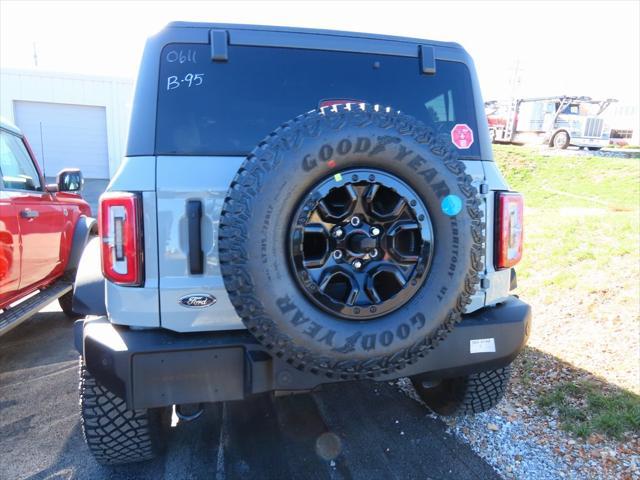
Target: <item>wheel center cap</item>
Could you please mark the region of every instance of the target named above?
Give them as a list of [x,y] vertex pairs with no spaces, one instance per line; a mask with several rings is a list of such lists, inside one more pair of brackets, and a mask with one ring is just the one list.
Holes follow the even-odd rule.
[[355,253],[361,254],[365,254],[373,250],[377,247],[377,240],[363,233],[359,232],[356,232],[349,236],[348,241],[349,250]]

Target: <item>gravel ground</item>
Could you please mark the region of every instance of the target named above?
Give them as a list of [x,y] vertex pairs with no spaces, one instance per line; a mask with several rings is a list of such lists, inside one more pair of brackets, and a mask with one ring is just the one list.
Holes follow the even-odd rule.
[[[503,400],[497,409],[471,417],[467,416],[453,417],[444,419],[448,426],[448,432],[467,443],[504,478],[510,478],[540,480],[556,480],[560,478],[576,478],[566,474],[568,466],[562,462],[546,447],[535,442],[531,435],[527,424],[521,420],[506,416],[503,412],[507,402]],[[408,378],[398,380],[397,385],[403,392],[416,401],[424,405],[418,396]],[[431,418],[439,418],[436,414],[431,414]]]
[[[640,480],[640,434],[629,434],[617,441],[595,434],[585,439],[581,439],[561,430],[557,418],[553,415],[545,415],[535,404],[536,396],[532,389],[523,385],[519,378],[521,368],[520,361],[516,360],[511,385],[505,397],[494,410],[474,416],[465,416],[444,418],[450,433],[471,446],[473,450],[492,466],[499,475],[506,479],[555,480],[562,478],[581,480],[602,479],[613,479]],[[422,404],[409,380],[405,378],[397,381],[398,388],[411,398]],[[549,359],[540,366],[548,372],[554,372],[553,360]],[[440,418],[431,413],[430,418]]]
[[[514,363],[514,373],[505,399],[491,412],[472,418],[456,418],[447,420],[451,432],[467,442],[505,478],[640,479],[640,430],[628,431],[617,439],[604,436],[605,426],[591,423],[594,413],[584,389],[574,396],[562,392],[563,387],[589,385],[599,394],[609,397],[640,394],[640,345],[637,214],[637,187],[631,182],[623,183],[624,192],[612,190],[611,184],[623,175],[637,177],[637,165],[632,161],[587,161],[593,171],[580,171],[582,158],[639,156],[640,151],[616,150],[595,152],[573,148],[562,150],[528,146],[495,148],[496,156],[508,178],[524,195],[527,206],[525,225],[525,261],[518,266],[520,295],[532,306],[534,314],[529,346]],[[576,173],[578,187],[565,185],[572,180],[549,167],[565,168],[562,158]],[[538,177],[521,180],[523,174],[537,170]],[[549,403],[549,398],[557,392],[562,399]],[[582,433],[586,438],[567,432],[569,428]]]
[[[618,442],[601,440],[591,443],[577,439],[560,430],[556,420],[542,417],[537,413],[531,414],[514,405],[508,399],[494,410],[474,417],[454,418],[447,421],[451,432],[466,442],[505,478],[553,480],[560,478],[577,479],[640,479],[640,458],[637,438],[628,446],[627,453],[623,453]],[[632,453],[632,447],[636,453]]]

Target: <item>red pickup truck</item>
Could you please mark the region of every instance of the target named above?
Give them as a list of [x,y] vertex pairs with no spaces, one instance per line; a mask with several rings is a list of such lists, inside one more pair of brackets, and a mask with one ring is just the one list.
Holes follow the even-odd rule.
[[73,316],[71,305],[73,283],[79,259],[90,236],[97,231],[96,222],[92,217],[89,205],[79,195],[83,182],[81,171],[74,169],[64,169],[58,175],[56,184],[45,184],[43,175],[25,138],[17,127],[6,122],[0,122],[0,335],[4,334],[52,301],[58,299],[63,310],[68,316]]

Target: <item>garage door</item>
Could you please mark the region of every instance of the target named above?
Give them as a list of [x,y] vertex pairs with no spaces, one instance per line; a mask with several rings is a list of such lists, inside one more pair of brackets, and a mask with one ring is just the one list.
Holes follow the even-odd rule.
[[105,179],[109,177],[108,149],[107,144],[106,115],[104,107],[21,101],[14,101],[16,124],[25,134],[40,165],[47,177],[54,177],[62,169],[68,167],[80,168],[85,178]]

